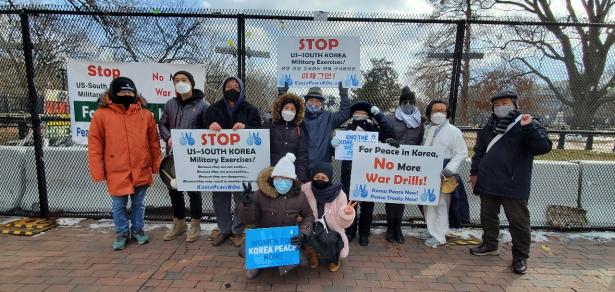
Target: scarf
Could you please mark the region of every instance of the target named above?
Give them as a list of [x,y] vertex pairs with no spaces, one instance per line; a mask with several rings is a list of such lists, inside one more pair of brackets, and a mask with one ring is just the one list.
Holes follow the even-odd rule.
[[314,194],[315,198],[318,203],[327,203],[332,201],[336,199],[338,195],[342,188],[342,184],[340,183],[336,183],[338,184],[333,184],[324,189],[320,190],[315,188],[312,186],[311,188]]
[[407,114],[402,111],[400,107],[397,107],[396,111],[395,112],[395,116],[399,121],[403,121],[406,125],[406,127],[411,128],[416,128],[420,126],[421,122],[421,115],[419,110],[415,107],[414,106],[414,110],[411,114]]
[[493,131],[493,133],[498,134],[504,134],[506,131],[508,126],[515,121],[516,117],[521,113],[517,110],[513,110],[506,116],[502,118],[499,118],[494,114],[491,115],[490,122],[494,126]]

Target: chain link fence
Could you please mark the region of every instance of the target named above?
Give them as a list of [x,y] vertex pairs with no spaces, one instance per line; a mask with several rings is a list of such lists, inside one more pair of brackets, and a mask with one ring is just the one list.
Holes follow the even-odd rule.
[[[376,76],[377,90],[359,92],[351,89],[351,98],[368,100],[388,112],[395,108],[401,87],[408,85],[417,93],[419,107],[423,113],[427,103],[433,99],[448,100],[454,108],[454,123],[462,128],[470,153],[479,128],[492,112],[487,97],[503,88],[519,92],[521,109],[538,117],[548,127],[555,150],[536,159],[529,206],[532,227],[556,226],[549,211],[553,205],[569,207],[563,217],[582,214],[584,222],[574,223],[575,228],[615,229],[615,191],[611,186],[615,181],[615,125],[614,58],[607,39],[613,36],[614,24],[584,24],[438,19],[419,19],[404,15],[331,13],[327,21],[314,21],[310,12],[199,10],[89,9],[81,11],[52,6],[28,6],[18,10],[13,7],[0,7],[0,126],[0,155],[3,159],[0,204],[0,214],[109,218],[111,204],[104,185],[92,183],[87,170],[87,147],[72,144],[70,133],[70,115],[66,90],[66,59],[80,59],[107,62],[152,62],[206,65],[206,83],[197,85],[211,103],[221,98],[220,82],[227,76],[241,76],[245,81],[248,100],[266,116],[276,95],[275,80],[278,36],[359,36],[361,40],[361,71]],[[172,216],[168,193],[157,178],[146,199],[148,219],[169,220]],[[466,183],[472,225],[479,225],[479,201]],[[336,110],[340,104],[337,89],[324,89],[327,109]],[[214,221],[211,194],[203,193],[204,220]],[[419,208],[409,206],[405,214],[412,224],[421,224]],[[586,55],[585,45],[596,32],[603,34],[593,48],[597,53]],[[377,203],[375,214],[377,224],[384,220],[384,206]],[[470,176],[467,162],[459,174],[465,180]],[[307,88],[290,88],[297,94],[305,94]],[[333,165],[339,170],[340,162]]]

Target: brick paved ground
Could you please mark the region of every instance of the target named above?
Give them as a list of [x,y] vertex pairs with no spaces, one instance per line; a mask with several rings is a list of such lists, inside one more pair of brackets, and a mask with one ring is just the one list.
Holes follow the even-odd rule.
[[[385,242],[381,236],[372,236],[372,243],[366,248],[358,246],[356,242],[352,243],[350,257],[344,262],[340,271],[332,273],[323,267],[313,270],[303,267],[283,277],[271,271],[264,272],[255,280],[245,280],[242,259],[237,256],[237,250],[228,243],[221,247],[213,247],[204,238],[196,243],[187,244],[179,240],[172,242],[160,241],[164,228],[149,232],[154,241],[142,247],[133,242],[122,252],[113,252],[110,248],[113,236],[109,230],[72,227],[56,229],[34,238],[0,235],[0,291],[207,291],[230,290],[351,291],[410,291],[414,290],[503,291],[615,291],[615,242],[602,243],[588,240],[576,240],[565,243],[553,237],[547,244],[550,250],[541,249],[539,244],[532,245],[529,274],[521,276],[510,273],[510,245],[503,245],[499,257],[476,257],[469,255],[466,246],[453,246],[434,249],[426,247],[417,239],[409,237],[405,245],[392,245]],[[83,221],[78,226],[85,226],[96,221]]]

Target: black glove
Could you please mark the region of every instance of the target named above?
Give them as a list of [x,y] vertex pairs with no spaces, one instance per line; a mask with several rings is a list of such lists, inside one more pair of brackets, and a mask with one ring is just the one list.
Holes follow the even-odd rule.
[[288,84],[289,83],[285,81],[284,86],[285,87],[277,87],[279,97],[281,95],[283,95],[287,93],[289,88]]
[[400,146],[400,143],[395,139],[391,138],[389,138],[384,142],[391,146],[397,148],[401,147]]
[[339,90],[339,94],[340,96],[344,95],[348,95],[348,88],[344,88],[341,81],[340,81],[338,86]]
[[290,242],[291,244],[299,247],[303,245],[303,241],[304,242],[306,237],[305,234],[301,233],[299,233],[299,234],[291,238]]
[[241,196],[243,204],[246,207],[251,207],[253,204],[253,193],[251,183],[248,183],[247,185],[244,183],[242,183],[244,190]]

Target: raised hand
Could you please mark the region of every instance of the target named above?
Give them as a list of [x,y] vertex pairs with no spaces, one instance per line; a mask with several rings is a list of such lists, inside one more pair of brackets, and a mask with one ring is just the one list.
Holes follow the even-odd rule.
[[354,211],[355,206],[359,203],[357,202],[353,202],[351,199],[348,203],[348,204],[344,209],[344,213],[347,215],[352,215]]
[[524,114],[522,115],[521,116],[520,125],[522,126],[526,126],[532,123],[533,119],[533,117],[529,114]]
[[250,182],[246,185],[245,183],[242,183],[244,191],[243,191],[241,195],[242,201],[245,207],[251,207],[253,204],[253,192],[251,183]]

